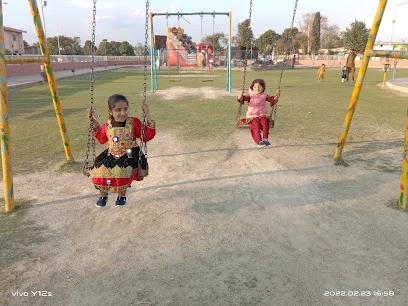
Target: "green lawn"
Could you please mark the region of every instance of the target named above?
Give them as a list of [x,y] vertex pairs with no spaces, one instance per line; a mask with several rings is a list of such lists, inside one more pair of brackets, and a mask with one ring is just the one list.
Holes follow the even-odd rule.
[[[282,145],[336,143],[341,130],[353,87],[352,83],[341,83],[340,69],[328,69],[324,83],[317,82],[317,69],[285,70],[281,88],[282,94],[278,109],[277,124],[273,131],[273,141]],[[199,77],[184,77],[181,82],[169,82],[167,76],[160,77],[160,90],[180,85],[191,89],[191,95],[181,97],[171,101],[162,99],[158,94],[148,93],[148,101],[153,119],[157,122],[158,133],[164,131],[177,134],[178,138],[187,143],[194,143],[194,147],[211,147],[223,145],[223,140],[233,132],[242,133],[242,137],[249,137],[249,130],[237,130],[235,118],[238,108],[235,95],[225,96],[214,100],[204,99],[194,95],[194,88],[209,86],[225,88],[226,71],[214,70],[216,76],[213,82],[202,82]],[[9,91],[9,103],[11,138],[12,168],[15,173],[33,172],[33,168],[44,169],[64,161],[65,155],[48,87],[43,85],[35,87]],[[407,96],[383,89],[377,85],[382,81],[382,72],[376,69],[368,70],[347,141],[397,140],[401,141],[404,135]],[[74,80],[70,79],[58,81],[58,87],[75,160],[83,162],[85,155],[88,128],[87,109],[90,103],[89,78],[84,76]],[[141,113],[143,78],[142,71],[110,71],[96,75],[95,94],[95,103],[102,122],[107,118],[107,98],[114,93],[122,93],[130,99],[131,114],[139,117]],[[254,78],[264,78],[267,85],[266,92],[274,94],[281,71],[247,71],[246,88]],[[233,71],[233,88],[237,91],[242,87],[243,71]],[[397,70],[397,77],[408,77],[408,70]],[[146,86],[150,89],[150,78]]]

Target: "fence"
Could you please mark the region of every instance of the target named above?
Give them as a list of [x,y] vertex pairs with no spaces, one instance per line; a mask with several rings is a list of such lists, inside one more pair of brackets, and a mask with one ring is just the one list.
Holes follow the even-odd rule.
[[[50,58],[54,71],[68,70],[83,69],[90,68],[92,60],[92,56],[74,55],[51,55]],[[94,66],[97,67],[120,65],[144,65],[144,56],[94,56]],[[39,63],[32,63],[28,64],[9,64],[6,66],[7,72],[7,76],[14,76],[34,74],[40,74],[41,70]],[[27,57],[31,57],[30,55],[22,56],[10,56],[11,59],[15,59]],[[150,56],[147,56],[147,62],[150,66]]]

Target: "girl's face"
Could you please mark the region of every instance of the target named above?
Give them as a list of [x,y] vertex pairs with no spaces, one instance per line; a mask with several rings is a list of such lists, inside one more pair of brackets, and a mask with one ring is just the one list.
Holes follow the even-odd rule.
[[264,88],[259,83],[255,83],[253,86],[253,91],[255,94],[259,94],[263,92],[264,90]]
[[109,111],[110,115],[113,117],[116,122],[124,122],[128,117],[128,108],[129,108],[126,102],[124,101],[119,101],[115,103],[113,108],[110,110]]

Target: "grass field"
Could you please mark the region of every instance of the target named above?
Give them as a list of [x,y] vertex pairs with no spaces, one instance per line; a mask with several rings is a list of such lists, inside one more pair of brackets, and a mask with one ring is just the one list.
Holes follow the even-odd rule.
[[[243,71],[233,71],[233,83],[234,93],[222,95],[214,99],[206,99],[195,94],[200,87],[209,86],[224,90],[226,71],[215,70],[214,82],[201,82],[201,77],[183,76],[181,82],[170,82],[166,75],[159,77],[159,92],[148,94],[148,102],[152,116],[157,122],[158,133],[165,131],[173,133],[185,144],[197,149],[224,146],[223,142],[234,132],[242,133],[242,137],[246,140],[249,136],[248,130],[237,130],[235,118],[238,108],[235,97],[242,86]],[[271,138],[274,145],[326,144],[333,143],[333,151],[342,127],[353,87],[353,83],[341,83],[340,69],[328,69],[324,83],[317,82],[316,69],[295,69],[285,71],[281,87],[282,94],[277,113],[277,123]],[[9,104],[11,135],[12,168],[15,173],[31,172],[54,166],[64,161],[65,157],[48,85],[9,91]],[[400,147],[402,155],[407,96],[388,90],[382,90],[379,85],[382,80],[383,73],[375,69],[369,69],[366,77],[346,144],[345,153],[349,143],[368,143],[358,150],[371,150],[379,144],[383,146]],[[73,80],[69,79],[58,81],[58,87],[75,161],[82,162],[85,157],[88,127],[87,110],[90,101],[89,78],[85,76]],[[142,71],[118,70],[96,75],[95,102],[101,124],[107,117],[107,98],[113,93],[122,93],[130,99],[131,114],[140,117],[141,111],[143,80]],[[267,71],[247,71],[246,88],[254,78],[264,78],[266,82],[266,93],[274,94],[280,74],[279,70]],[[171,100],[164,99],[159,93],[175,86],[185,87],[184,93]],[[398,70],[397,77],[408,77],[408,70]],[[146,86],[150,90],[150,78]]]

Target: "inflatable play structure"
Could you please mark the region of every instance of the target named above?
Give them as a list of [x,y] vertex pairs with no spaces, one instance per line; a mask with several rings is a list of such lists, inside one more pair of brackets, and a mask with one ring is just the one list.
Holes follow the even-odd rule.
[[167,40],[166,44],[167,54],[167,66],[190,66],[209,67],[209,63],[213,62],[214,56],[214,50],[212,44],[202,43],[197,44],[192,40],[191,36],[186,35],[183,28],[177,27],[167,27]]

